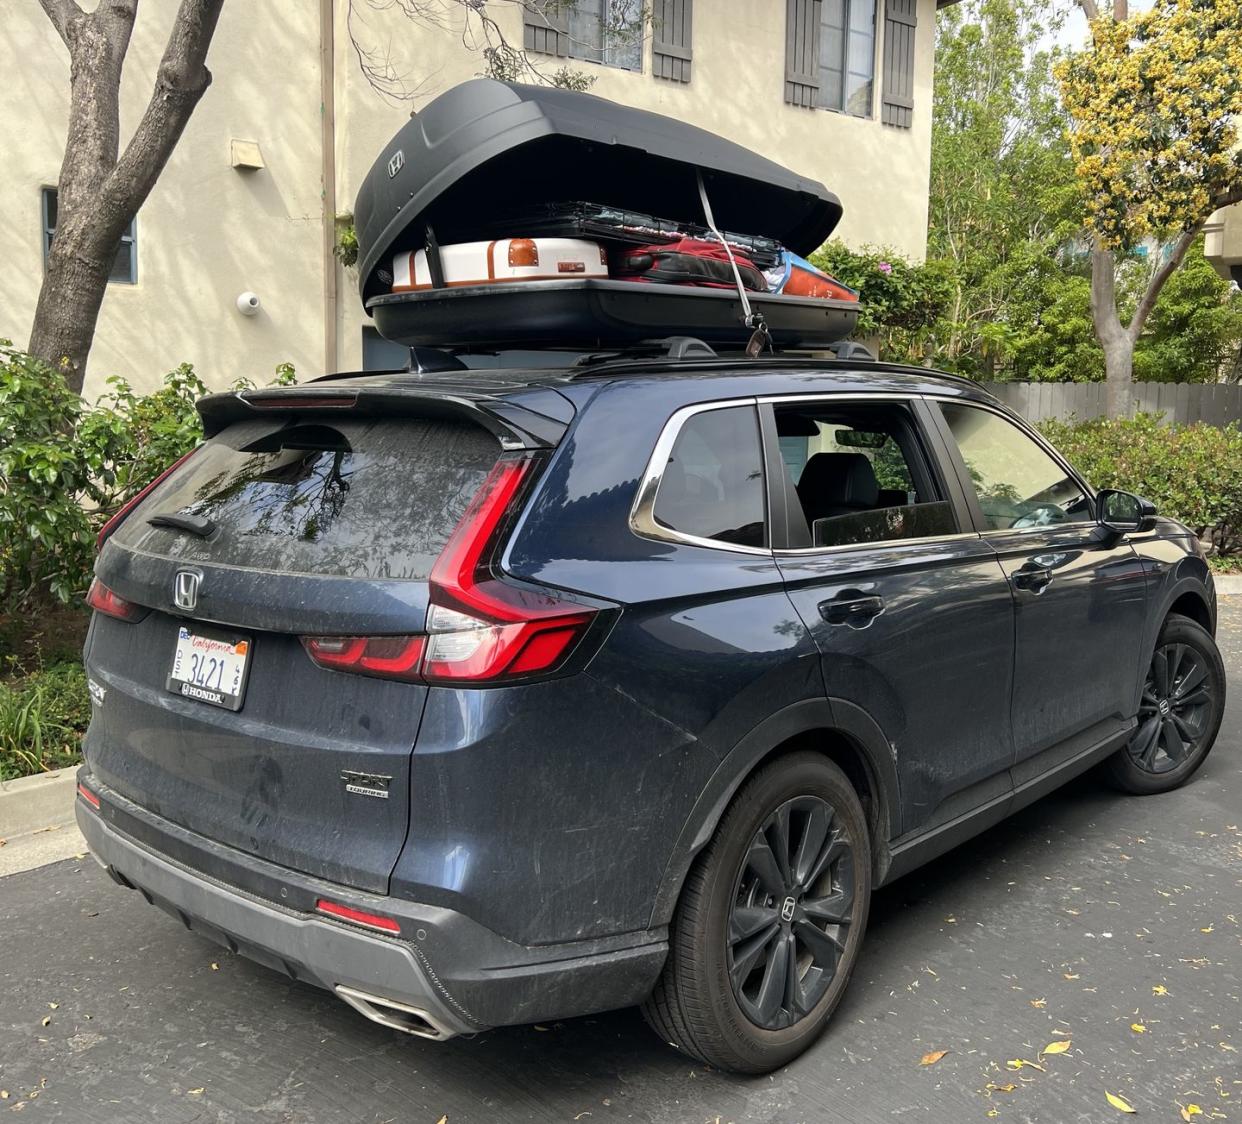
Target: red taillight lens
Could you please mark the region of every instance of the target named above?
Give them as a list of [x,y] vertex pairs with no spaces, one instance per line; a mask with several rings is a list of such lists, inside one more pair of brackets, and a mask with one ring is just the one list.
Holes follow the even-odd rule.
[[102,583],[98,578],[93,578],[86,597],[86,603],[92,609],[114,618],[127,621],[134,621],[146,612],[145,608],[121,597]]
[[179,458],[144,487],[104,524],[97,537],[96,546],[97,551],[101,550],[106,541],[135,507],[156,487],[192,455],[197,451],[198,446]]
[[425,644],[425,637],[418,635],[407,636],[355,637],[303,637],[302,642],[312,660],[321,667],[384,678],[419,681],[419,666]]
[[100,798],[79,783],[77,786],[77,792],[88,804],[96,810],[101,809],[101,803]]
[[325,899],[318,899],[315,908],[318,912],[376,930],[391,933],[400,933],[400,925],[396,920]]
[[430,578],[430,604],[426,620],[427,635],[392,637],[307,637],[302,640],[312,659],[322,667],[351,672],[430,683],[496,682],[554,671],[564,663],[596,618],[597,609],[561,599],[548,592],[498,581],[488,566],[503,523],[529,476],[533,462],[528,455],[499,460],[470,504],[434,566]]

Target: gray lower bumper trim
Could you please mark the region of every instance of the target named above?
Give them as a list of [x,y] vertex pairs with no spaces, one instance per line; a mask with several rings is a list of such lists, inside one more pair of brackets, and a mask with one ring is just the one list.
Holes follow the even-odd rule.
[[252,959],[297,978],[335,992],[340,987],[372,997],[381,997],[421,1013],[441,1033],[427,1037],[442,1037],[479,1031],[438,994],[420,965],[411,946],[399,941],[375,937],[344,925],[274,908],[188,871],[146,850],[103,822],[98,816],[79,807],[78,822],[96,859],[186,925]]

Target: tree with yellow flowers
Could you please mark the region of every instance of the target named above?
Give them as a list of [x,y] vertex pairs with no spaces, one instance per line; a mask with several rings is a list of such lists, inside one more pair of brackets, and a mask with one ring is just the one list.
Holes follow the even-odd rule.
[[[1105,354],[1109,416],[1126,416],[1131,410],[1134,347],[1165,283],[1179,267],[1209,217],[1219,208],[1242,201],[1242,152],[1238,144],[1237,118],[1242,114],[1242,0],[1157,0],[1152,9],[1131,15],[1128,0],[1114,0],[1111,12],[1101,12],[1095,0],[1077,0],[1091,24],[1091,46],[1058,64],[1055,71],[1072,124],[1070,142],[1092,247],[1091,309],[1096,333]],[[1163,247],[1127,324],[1122,323],[1116,280],[1118,261],[1151,238]]]

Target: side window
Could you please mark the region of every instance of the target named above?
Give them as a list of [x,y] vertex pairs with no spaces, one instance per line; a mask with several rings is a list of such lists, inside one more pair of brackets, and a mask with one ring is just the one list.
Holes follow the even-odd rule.
[[1093,520],[1091,502],[1080,487],[1041,446],[1008,420],[986,409],[954,403],[940,405],[966,466],[989,530],[1027,528]]
[[681,534],[737,545],[762,547],[766,544],[765,495],[760,438],[754,407],[742,406],[706,410],[693,415],[683,424],[661,477],[652,514],[658,523]]
[[804,536],[799,527],[791,535],[817,548],[945,536],[958,531],[951,504],[940,495],[918,441],[913,419],[904,405],[823,402],[774,407],[774,416],[781,454],[807,526]]

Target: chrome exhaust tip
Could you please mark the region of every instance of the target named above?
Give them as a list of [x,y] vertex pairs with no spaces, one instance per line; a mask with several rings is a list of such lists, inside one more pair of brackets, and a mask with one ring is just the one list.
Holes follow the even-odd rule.
[[427,1011],[399,1001],[366,993],[343,985],[338,985],[333,989],[341,999],[371,1021],[400,1032],[423,1038],[440,1041],[454,1037],[457,1033],[445,1026]]

